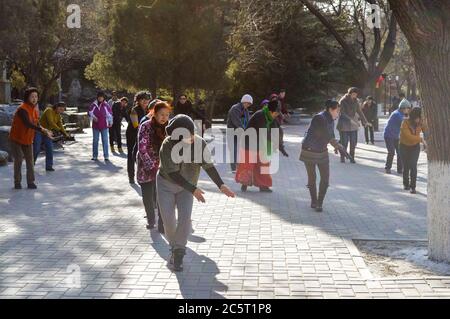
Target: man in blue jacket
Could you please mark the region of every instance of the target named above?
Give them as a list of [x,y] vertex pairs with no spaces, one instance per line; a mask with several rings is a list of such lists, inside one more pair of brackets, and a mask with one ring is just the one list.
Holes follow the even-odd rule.
[[386,145],[388,152],[385,169],[387,174],[391,174],[391,170],[393,161],[395,154],[397,154],[397,170],[398,174],[402,174],[403,170],[403,165],[399,153],[399,147],[400,131],[401,125],[404,119],[409,113],[411,109],[411,105],[405,98],[400,105],[398,109],[393,112],[390,117],[384,131],[384,137]]

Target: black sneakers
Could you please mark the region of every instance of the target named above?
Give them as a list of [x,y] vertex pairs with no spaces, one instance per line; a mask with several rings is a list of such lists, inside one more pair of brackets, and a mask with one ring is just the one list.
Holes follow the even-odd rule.
[[169,264],[175,272],[181,272],[184,270],[183,265],[183,261],[185,254],[185,249],[172,249],[172,254],[169,261]]
[[37,187],[33,182],[32,184],[28,184],[28,189],[37,189]]
[[14,189],[18,190],[22,189],[22,185],[19,183],[20,184],[15,184]]
[[185,250],[183,249],[176,249],[174,252],[174,269],[176,272],[180,272],[183,271],[183,261],[185,254]]

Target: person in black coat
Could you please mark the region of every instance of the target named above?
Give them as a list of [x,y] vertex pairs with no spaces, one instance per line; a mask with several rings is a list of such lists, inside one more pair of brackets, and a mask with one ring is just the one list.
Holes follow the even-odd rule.
[[[300,160],[304,162],[308,176],[308,187],[310,192],[311,200],[311,208],[316,209],[318,213],[323,211],[322,207],[329,184],[329,178],[330,174],[329,161],[328,144],[331,144],[335,149],[335,151],[343,151],[344,147],[340,144],[335,137],[334,130],[334,121],[338,118],[340,111],[340,104],[336,101],[329,100],[325,102],[326,110],[314,116],[302,144],[302,148]],[[318,167],[320,174],[319,196],[317,196],[316,175],[316,166]]]
[[112,107],[113,117],[113,125],[110,129],[110,144],[112,152],[114,152],[114,142],[116,142],[118,147],[118,151],[123,154],[122,143],[122,137],[121,133],[122,121],[123,118],[127,118],[126,112],[128,105],[128,98],[124,97],[118,101],[113,103]]
[[377,122],[378,112],[377,104],[372,96],[368,96],[362,106],[362,110],[367,120],[367,122],[371,124],[372,125],[365,126],[365,134],[366,144],[369,144],[369,141],[373,146],[374,144],[374,128]]
[[[278,149],[284,156],[289,157],[283,145],[283,132],[276,118],[280,114],[280,110],[278,101],[271,101],[268,105],[264,106],[262,110],[257,111],[250,119],[245,134],[241,138],[246,140],[241,141],[241,145],[244,144],[244,149],[241,153],[235,179],[237,183],[242,184],[241,189],[243,192],[247,191],[248,186],[258,186],[261,192],[272,192],[272,178],[269,172],[270,164],[270,159],[274,150]],[[278,130],[278,134],[279,140],[272,142],[272,130]],[[257,140],[250,140],[250,138],[256,134]],[[254,134],[249,130],[254,130]]]

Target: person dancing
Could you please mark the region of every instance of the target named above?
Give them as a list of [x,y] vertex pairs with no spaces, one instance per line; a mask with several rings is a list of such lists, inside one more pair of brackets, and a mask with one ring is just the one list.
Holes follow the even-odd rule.
[[[334,128],[334,121],[339,117],[340,109],[340,104],[336,101],[328,100],[325,104],[326,109],[322,112],[314,116],[303,142],[300,160],[304,162],[308,177],[308,187],[310,192],[311,200],[311,208],[319,212],[323,212],[323,204],[329,185],[330,168],[329,165],[329,155],[327,145],[330,144],[337,150],[344,152],[344,147],[335,139]],[[316,174],[316,166],[319,170],[320,174],[319,195],[317,195]]]

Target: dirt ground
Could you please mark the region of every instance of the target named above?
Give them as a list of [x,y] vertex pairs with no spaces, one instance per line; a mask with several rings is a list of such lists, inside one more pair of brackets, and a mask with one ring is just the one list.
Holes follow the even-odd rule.
[[370,241],[354,240],[355,244],[358,248],[367,265],[374,276],[379,278],[388,277],[416,277],[445,276],[450,275],[450,264],[434,262],[428,259],[427,246],[427,242],[409,241]]

